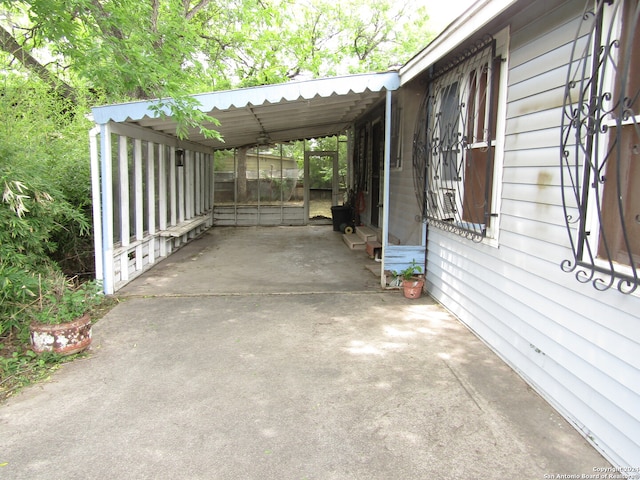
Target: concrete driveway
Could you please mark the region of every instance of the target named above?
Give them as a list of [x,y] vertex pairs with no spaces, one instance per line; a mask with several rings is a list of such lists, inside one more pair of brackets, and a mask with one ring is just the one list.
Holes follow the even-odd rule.
[[322,227],[214,228],[123,290],[127,298],[94,326],[94,344],[88,357],[65,366],[48,381],[30,388],[0,406],[0,479],[388,479],[537,479],[586,474],[609,464],[556,412],[466,328],[426,296],[418,300],[405,300],[398,291],[380,291],[378,279],[366,269],[366,254],[348,250],[337,233]]

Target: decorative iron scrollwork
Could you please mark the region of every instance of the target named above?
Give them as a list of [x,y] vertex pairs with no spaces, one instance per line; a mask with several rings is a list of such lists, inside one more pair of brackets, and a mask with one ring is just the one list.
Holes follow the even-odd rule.
[[415,125],[412,156],[414,177],[414,186],[423,221],[437,228],[454,233],[476,242],[482,241],[487,236],[487,229],[492,217],[491,208],[491,197],[493,178],[493,161],[495,145],[496,104],[500,65],[500,59],[496,59],[496,43],[493,37],[487,36],[475,42],[467,49],[436,69],[430,76],[427,90],[421,103]]
[[639,145],[640,141],[639,111],[640,101],[640,35],[637,31],[640,7],[637,0],[614,1],[599,0],[592,10],[593,2],[588,2],[578,31],[574,40],[565,91],[561,129],[561,163],[562,197],[567,231],[573,258],[561,262],[562,271],[574,274],[579,282],[590,283],[598,290],[616,289],[625,294],[634,292],[639,286],[640,250],[640,167]]

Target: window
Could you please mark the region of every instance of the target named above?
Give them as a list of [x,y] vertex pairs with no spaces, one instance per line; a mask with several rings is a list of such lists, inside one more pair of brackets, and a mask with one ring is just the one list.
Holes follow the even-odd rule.
[[640,8],[638,0],[611,1],[600,0],[591,6],[593,10],[586,11],[575,44],[580,44],[586,38],[587,50],[574,49],[565,95],[562,131],[562,173],[566,224],[574,257],[562,263],[563,270],[574,273],[580,282],[591,282],[599,291],[614,287],[627,294],[637,290],[640,261],[640,34],[638,27]]
[[[506,91],[505,70],[508,33],[504,31],[494,37],[485,38],[471,46],[466,52],[456,56],[456,60],[437,71],[433,75],[419,115],[414,136],[414,170],[420,175],[424,170],[424,177],[416,181],[417,193],[423,197],[423,215],[430,225],[453,232],[476,241],[497,237],[498,185],[502,148],[497,148],[503,139],[503,122]],[[423,180],[425,185],[423,195],[418,189]]]

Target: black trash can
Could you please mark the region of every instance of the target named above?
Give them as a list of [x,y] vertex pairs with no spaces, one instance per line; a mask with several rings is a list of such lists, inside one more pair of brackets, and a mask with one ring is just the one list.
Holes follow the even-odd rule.
[[344,225],[351,226],[353,222],[352,218],[352,214],[351,207],[343,205],[344,206],[333,206],[331,207],[333,226],[333,231],[341,231],[340,225]]

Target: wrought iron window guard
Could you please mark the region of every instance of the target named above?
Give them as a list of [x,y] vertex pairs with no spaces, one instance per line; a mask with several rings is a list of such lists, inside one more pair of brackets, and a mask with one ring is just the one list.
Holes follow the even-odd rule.
[[564,98],[561,134],[561,159],[562,198],[567,232],[573,257],[560,262],[562,270],[574,274],[579,282],[590,283],[599,291],[615,288],[626,295],[636,291],[639,284],[640,246],[640,163],[639,88],[638,72],[640,68],[640,36],[637,32],[640,6],[637,0],[599,0],[595,3],[588,2],[574,40]]
[[486,36],[470,45],[467,49],[440,67],[433,70],[429,76],[427,90],[419,108],[414,130],[412,158],[414,177],[414,187],[421,214],[422,220],[437,228],[456,234],[479,243],[487,236],[487,228],[494,216],[491,212],[491,200],[495,130],[495,116],[498,74],[495,70],[500,68],[496,61],[496,41],[492,36]]

